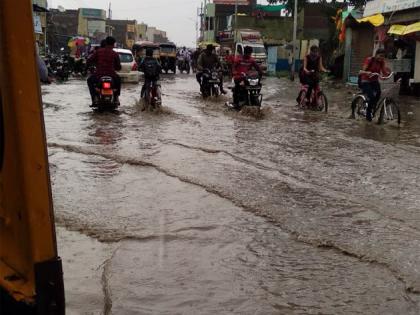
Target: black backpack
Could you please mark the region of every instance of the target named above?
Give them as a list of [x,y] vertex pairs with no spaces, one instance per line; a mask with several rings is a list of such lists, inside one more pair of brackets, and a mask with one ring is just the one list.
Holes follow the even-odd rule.
[[147,77],[155,77],[159,76],[160,72],[159,66],[158,62],[154,59],[145,59],[143,63],[143,67],[144,75]]

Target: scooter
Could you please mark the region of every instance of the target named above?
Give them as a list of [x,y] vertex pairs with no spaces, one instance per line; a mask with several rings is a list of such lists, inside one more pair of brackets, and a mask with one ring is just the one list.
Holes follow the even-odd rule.
[[99,79],[99,82],[95,90],[96,90],[97,101],[92,107],[99,111],[114,110],[120,105],[117,99],[115,94],[116,90],[115,90],[112,77],[104,76]]

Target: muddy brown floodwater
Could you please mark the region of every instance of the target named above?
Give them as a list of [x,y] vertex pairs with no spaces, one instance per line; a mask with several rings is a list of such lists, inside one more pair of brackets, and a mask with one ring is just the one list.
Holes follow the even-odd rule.
[[68,314],[420,314],[420,151],[419,102],[414,99],[402,99],[403,125],[399,128],[391,123],[383,126],[348,119],[351,92],[344,88],[325,88],[330,100],[329,114],[297,111],[293,105],[299,87],[285,80],[270,78],[264,81],[264,116],[259,118],[226,110],[223,105],[227,97],[206,101],[200,99],[193,75],[165,76],[162,81],[164,110],[161,114],[142,112],[138,100],[140,86],[128,85],[123,88],[119,113],[95,113],[90,110],[88,90],[84,82],[79,80],[43,87],[47,131],[60,254],[63,258]]

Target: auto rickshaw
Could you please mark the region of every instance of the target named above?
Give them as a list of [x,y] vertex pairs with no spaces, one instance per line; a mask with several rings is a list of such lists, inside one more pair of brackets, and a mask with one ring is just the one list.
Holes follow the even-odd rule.
[[173,73],[176,73],[176,63],[177,59],[176,52],[176,46],[174,43],[168,42],[169,43],[164,43],[160,44],[160,61],[162,66],[162,70],[166,72],[167,74],[170,69]]
[[152,42],[147,41],[143,41],[141,42],[137,42],[133,45],[132,50],[134,56],[137,62],[138,63],[139,63],[145,58],[146,54],[146,50],[149,48],[153,49],[153,57],[158,60],[160,59],[160,50],[159,45]]

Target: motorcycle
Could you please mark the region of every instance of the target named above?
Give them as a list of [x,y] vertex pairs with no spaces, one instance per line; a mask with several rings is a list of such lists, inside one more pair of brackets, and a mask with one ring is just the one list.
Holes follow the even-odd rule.
[[145,105],[143,109],[141,110],[145,110],[148,109],[149,111],[152,110],[160,108],[162,103],[161,96],[161,90],[160,85],[158,81],[150,81],[145,87],[144,94],[143,92],[142,98],[144,99]]
[[203,72],[201,79],[201,91],[203,98],[206,98],[212,96],[218,97],[220,94],[220,87],[221,79],[219,71],[217,69],[213,69],[211,72],[209,69],[205,69]]
[[[260,108],[262,104],[262,99],[261,88],[262,90],[261,77],[256,73],[250,73],[246,74],[242,73],[243,78],[239,86],[240,87],[235,87],[234,89],[234,93],[238,93],[238,104],[232,104],[228,103],[226,104],[228,107],[240,110],[245,106],[251,106]],[[235,90],[237,88],[239,89],[236,92]]]
[[181,74],[184,71],[189,74],[190,72],[190,63],[186,58],[182,57],[178,57],[178,69],[180,72]]
[[67,59],[62,56],[52,55],[48,55],[46,59],[44,60],[46,64],[50,76],[51,76],[55,78],[60,81],[66,81],[68,80],[71,73],[69,65]]
[[109,110],[115,110],[119,105],[116,98],[114,86],[112,77],[104,76],[99,79],[99,81],[95,90],[96,90],[97,101],[93,107],[95,109],[100,111]]

